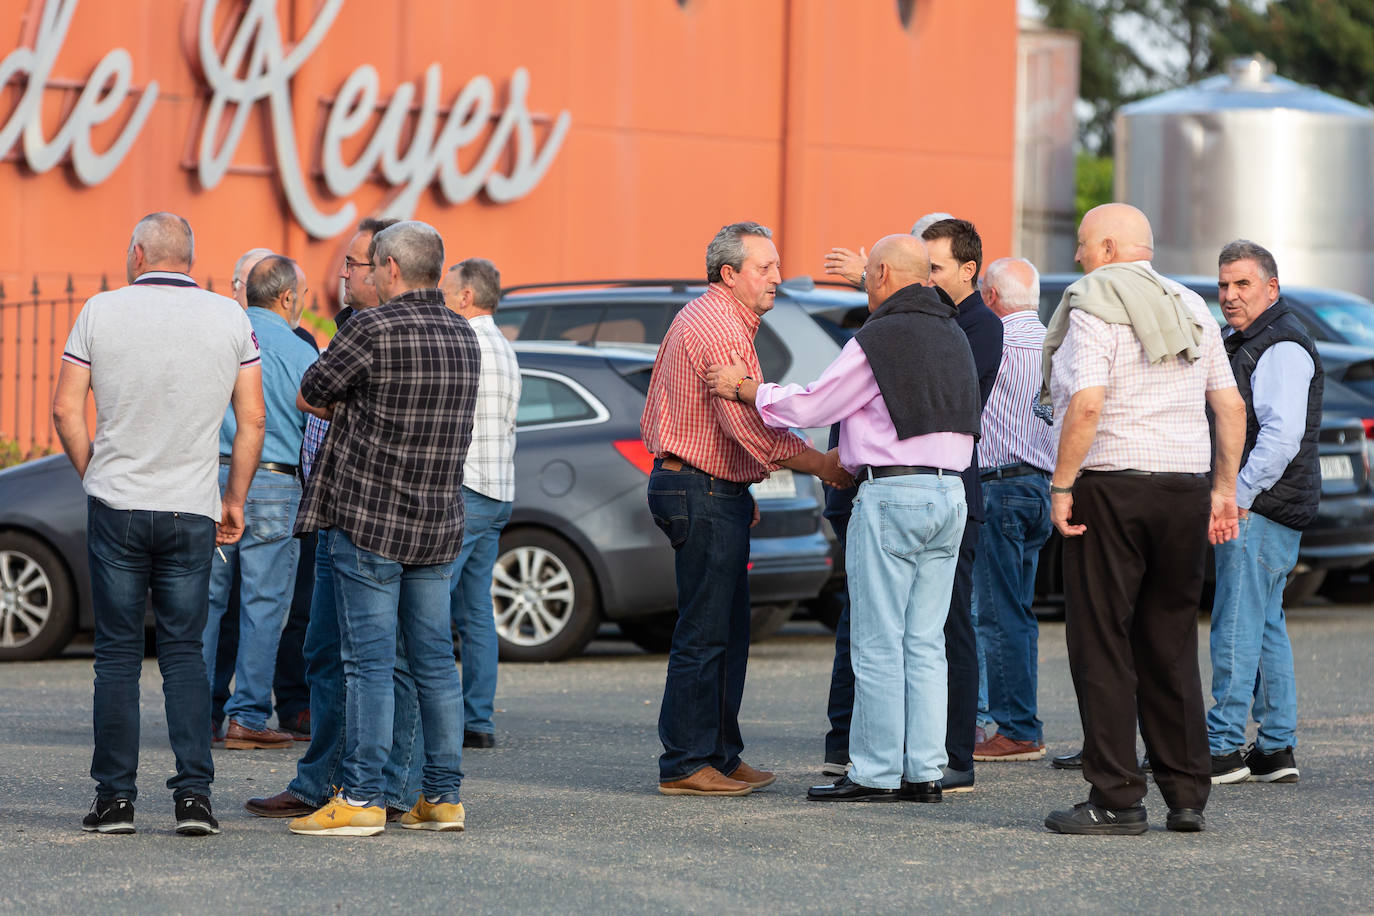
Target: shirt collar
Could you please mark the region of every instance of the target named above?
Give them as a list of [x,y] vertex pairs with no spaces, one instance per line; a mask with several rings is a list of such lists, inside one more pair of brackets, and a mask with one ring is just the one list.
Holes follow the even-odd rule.
[[133,281],[133,285],[161,285],[187,287],[197,287],[198,285],[191,277],[183,273],[167,271],[146,271]]
[[751,333],[756,331],[761,323],[761,317],[755,311],[738,300],[728,288],[718,283],[711,283],[708,287],[706,295],[719,302],[734,313]]
[[269,309],[258,307],[249,307],[247,310],[250,315],[255,312],[266,317],[262,320],[274,320],[290,330],[290,325],[288,321],[278,313]]
[[1020,321],[1029,318],[1034,318],[1038,322],[1038,316],[1035,308],[1014,311],[1002,317],[1001,320],[1004,325],[1010,324],[1015,321]]

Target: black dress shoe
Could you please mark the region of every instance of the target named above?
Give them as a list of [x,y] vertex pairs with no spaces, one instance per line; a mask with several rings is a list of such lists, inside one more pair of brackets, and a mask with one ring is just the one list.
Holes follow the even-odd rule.
[[465,730],[462,746],[465,748],[491,748],[495,746],[496,742],[492,733]]
[[1082,756],[1082,751],[1080,750],[1070,754],[1052,757],[1051,764],[1054,768],[1065,769],[1081,769],[1083,765]]
[[925,803],[937,803],[942,801],[942,790],[940,781],[935,781],[914,783],[903,781],[898,792],[899,801],[905,801]]
[[834,784],[814,786],[809,789],[807,795],[808,800],[835,802],[896,802],[900,790],[868,787],[855,783],[847,775],[838,779]]
[[1168,813],[1166,823],[1167,828],[1172,831],[1189,832],[1198,832],[1205,829],[1205,820],[1201,810],[1192,808],[1171,808]]

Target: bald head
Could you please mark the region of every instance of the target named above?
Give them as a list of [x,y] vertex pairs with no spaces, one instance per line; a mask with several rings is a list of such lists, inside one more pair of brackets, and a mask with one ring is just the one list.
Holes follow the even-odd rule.
[[897,234],[884,237],[874,245],[870,254],[866,273],[865,288],[868,293],[870,311],[874,310],[899,290],[911,285],[927,285],[930,274],[930,261],[925,243],[919,238],[905,234]]
[[129,283],[145,272],[159,270],[185,273],[190,270],[194,257],[194,238],[189,222],[174,213],[159,212],[145,216],[135,225],[130,242],[126,260]]
[[251,249],[241,255],[235,265],[231,285],[234,297],[243,308],[248,308],[247,286],[248,276],[255,266],[265,258],[276,254],[271,249],[259,247]]
[[1000,258],[989,264],[980,285],[984,300],[991,310],[1000,317],[1016,312],[1036,309],[1039,304],[1039,273],[1030,262],[1019,258]]
[[1134,206],[1121,203],[1109,203],[1094,208],[1086,213],[1079,228],[1077,249],[1075,259],[1082,264],[1086,273],[1106,264],[1152,259],[1154,250],[1152,230],[1145,214]]

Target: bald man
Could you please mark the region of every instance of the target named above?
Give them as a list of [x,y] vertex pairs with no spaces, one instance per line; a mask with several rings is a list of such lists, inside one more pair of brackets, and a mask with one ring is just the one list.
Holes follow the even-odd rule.
[[[67,340],[53,406],[54,425],[88,495],[87,541],[95,632],[94,750],[90,772],[96,783],[96,797],[81,829],[98,834],[133,834],[140,722],[139,681],[144,655],[144,620],[151,591],[169,741],[175,756],[175,774],[166,782],[173,795],[177,833],[196,836],[220,832],[209,801],[213,770],[209,736],[210,687],[201,651],[214,546],[236,543],[244,531],[244,506],[263,443],[265,421],[260,353],[249,318],[232,300],[203,290],[187,275],[195,253],[190,224],[173,213],[154,213],[142,219],[134,229],[125,261],[130,286],[98,294],[86,302]],[[221,493],[218,456],[221,421],[230,405],[237,424]],[[86,398],[93,390],[97,409],[95,440],[90,439],[85,420]]]
[[753,404],[766,424],[776,428],[822,426],[840,421],[839,459],[860,483],[848,528],[846,560],[851,599],[851,651],[855,682],[854,716],[848,744],[852,771],[807,792],[810,800],[834,802],[941,801],[942,768],[947,764],[944,629],[967,512],[961,471],[969,465],[979,427],[980,398],[976,368],[967,338],[956,322],[956,310],[927,285],[931,265],[924,242],[907,234],[884,237],[872,249],[865,278],[871,316],[818,380],[807,386],[754,383],[742,362],[707,370],[714,395]]
[[[1126,204],[1108,204],[1087,212],[1079,229],[1076,257],[1087,273],[1067,289],[1047,331],[1042,362],[1054,411],[1057,455],[1050,488],[1052,521],[1063,536],[1068,653],[1084,731],[1083,774],[1091,786],[1088,801],[1046,817],[1049,830],[1074,834],[1142,834],[1148,827],[1143,801],[1147,788],[1134,751],[1137,719],[1158,786],[1169,808],[1167,828],[1182,831],[1201,831],[1212,775],[1198,666],[1197,616],[1207,543],[1230,541],[1237,533],[1236,479],[1245,433],[1245,411],[1214,320],[1200,297],[1152,270],[1153,236],[1144,213]],[[1215,416],[1215,467],[1209,442],[1208,406]]]
[[1038,625],[1031,607],[1039,552],[1050,535],[1049,473],[1055,464],[1051,428],[1033,412],[1041,382],[1040,367],[1045,328],[1038,318],[1039,274],[1025,259],[1003,258],[989,264],[981,283],[982,297],[1003,328],[1000,364],[982,416],[982,434],[977,449],[985,523],[979,527],[977,551],[972,570],[976,607],[977,646],[980,661],[985,661],[987,713],[998,726],[996,734],[975,744],[972,758],[979,761],[1029,761],[1044,758],[1043,727],[1037,715]]

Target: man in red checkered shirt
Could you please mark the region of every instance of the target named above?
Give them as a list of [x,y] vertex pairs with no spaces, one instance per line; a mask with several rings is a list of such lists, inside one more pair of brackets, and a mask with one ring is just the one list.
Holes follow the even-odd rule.
[[752,221],[723,226],[707,248],[708,290],[678,313],[659,348],[641,421],[641,434],[655,460],[648,487],[649,509],[675,550],[679,618],[673,638],[658,725],[664,752],[660,759],[660,791],[667,795],[744,795],[774,783],[774,775],[744,763],[738,717],[745,680],[750,629],[750,605],[747,575],[750,529],[760,517],[749,487],[781,466],[816,475],[831,484],[852,486],[835,453],[820,454],[794,433],[767,428],[756,411],[735,401],[712,397],[705,378],[708,366],[743,360],[754,380],[763,381],[753,343],[762,315],[773,307],[781,263],[769,229]]

